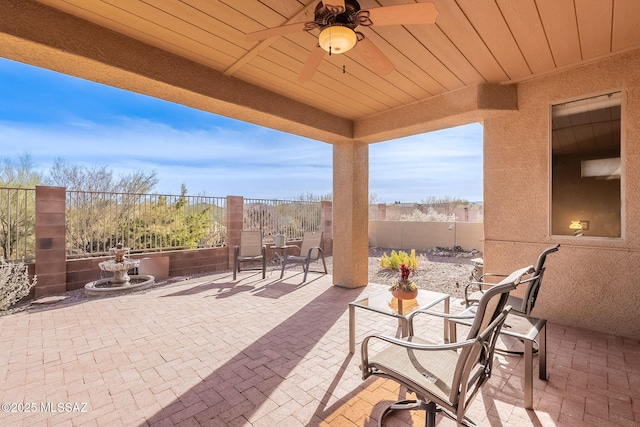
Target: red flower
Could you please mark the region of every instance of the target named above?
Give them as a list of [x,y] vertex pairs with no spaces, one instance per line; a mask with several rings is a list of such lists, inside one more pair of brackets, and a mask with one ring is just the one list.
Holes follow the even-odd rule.
[[412,269],[405,264],[401,264],[400,267],[401,279],[404,281],[408,280],[410,274],[412,270]]

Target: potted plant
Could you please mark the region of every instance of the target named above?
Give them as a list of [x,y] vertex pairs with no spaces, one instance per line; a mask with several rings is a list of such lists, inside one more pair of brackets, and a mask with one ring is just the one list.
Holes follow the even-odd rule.
[[401,277],[400,280],[394,281],[390,289],[393,296],[399,299],[415,299],[418,293],[418,289],[414,282],[409,278],[412,269],[404,263],[400,265],[399,269]]

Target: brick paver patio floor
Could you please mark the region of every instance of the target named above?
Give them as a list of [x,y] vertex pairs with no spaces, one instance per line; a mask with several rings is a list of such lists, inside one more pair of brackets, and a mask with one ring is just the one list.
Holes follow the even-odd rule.
[[[133,295],[86,300],[0,317],[0,378],[2,382],[0,426],[269,426],[373,426],[384,407],[406,394],[394,382],[373,378],[363,382],[359,370],[360,354],[348,354],[348,302],[385,287],[378,285],[352,290],[331,286],[332,277],[311,273],[303,286],[300,270],[292,270],[280,281],[278,271],[269,271],[266,281],[254,272],[242,272],[234,283],[230,274],[219,274],[180,282]],[[640,344],[636,341],[552,324],[548,326],[548,382],[534,378],[534,410],[524,410],[522,397],[523,359],[516,357],[497,356],[495,373],[471,406],[470,417],[482,425],[509,426],[604,426],[640,424]],[[397,325],[393,319],[359,310],[357,314],[357,344],[370,332],[396,333]],[[425,416],[420,413],[389,417],[386,426],[423,425]],[[441,320],[431,319],[423,326],[434,340],[442,339]],[[453,426],[452,421],[438,416],[439,426]]]

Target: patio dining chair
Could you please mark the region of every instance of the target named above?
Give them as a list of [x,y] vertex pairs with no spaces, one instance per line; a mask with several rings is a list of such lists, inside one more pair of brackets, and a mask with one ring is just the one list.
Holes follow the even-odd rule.
[[297,263],[302,263],[304,272],[303,281],[305,283],[311,262],[321,259],[324,267],[324,274],[328,273],[322,247],[322,242],[323,232],[304,232],[299,255],[292,255],[286,254],[282,261],[281,274],[280,279],[284,276],[285,267],[292,262]]
[[260,261],[262,265],[262,278],[265,279],[266,275],[266,246],[262,244],[262,230],[242,230],[240,237],[240,246],[234,246],[234,262],[233,279],[235,282],[237,273],[241,271],[241,263],[250,262],[254,263]]
[[[520,284],[528,284],[523,297],[518,297],[511,295],[507,303],[512,306],[512,314],[519,314],[525,316],[530,316],[535,305],[546,267],[545,265],[547,256],[559,250],[560,244],[557,244],[544,250],[538,257],[534,270],[529,277]],[[487,273],[481,275],[477,280],[473,280],[464,288],[464,295],[465,303],[467,307],[478,302],[482,294],[486,288],[496,285],[487,281],[493,277],[504,278],[506,275]],[[478,290],[471,292],[474,287]]]
[[[546,270],[546,259],[548,255],[559,250],[560,244],[557,244],[544,250],[539,256],[533,272],[524,280],[522,280],[521,285],[526,284],[526,288],[522,297],[510,295],[507,304],[512,307],[510,318],[505,324],[504,330],[515,329],[520,329],[530,324],[535,324],[544,319],[539,319],[532,317],[532,312],[535,306],[545,270]],[[468,308],[477,303],[485,290],[496,285],[487,281],[494,277],[504,277],[504,275],[488,273],[480,276],[479,281],[473,281],[466,286],[464,290],[465,303]],[[499,348],[498,352],[517,355],[523,355],[524,351],[514,350],[510,350]],[[474,292],[468,292],[473,287],[479,288]],[[517,316],[523,318],[522,321],[511,316]],[[537,346],[537,340],[533,341]]]
[[[414,312],[410,318],[409,337],[401,339],[378,334],[367,336],[361,346],[362,358],[361,368],[363,380],[373,375],[394,380],[417,396],[417,400],[404,400],[393,404],[384,410],[378,421],[378,426],[382,426],[383,419],[391,412],[397,410],[426,410],[426,427],[435,426],[437,413],[441,413],[453,419],[460,425],[476,425],[465,414],[472,401],[491,374],[496,340],[510,308],[506,303],[510,291],[516,288],[523,275],[529,273],[533,267],[527,267],[515,271],[497,285],[486,291],[481,297],[466,340],[456,343],[432,344],[416,336],[413,321],[417,314],[433,314],[427,310]],[[369,354],[369,344],[371,340],[387,341],[390,345],[372,355]]]

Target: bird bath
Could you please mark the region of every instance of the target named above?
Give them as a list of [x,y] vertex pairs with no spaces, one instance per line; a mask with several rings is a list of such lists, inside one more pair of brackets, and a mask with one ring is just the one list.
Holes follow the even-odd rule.
[[102,271],[113,273],[113,277],[100,279],[89,283],[85,285],[85,295],[94,296],[119,294],[147,288],[153,284],[155,278],[150,275],[128,275],[128,270],[139,266],[140,261],[126,258],[130,248],[125,248],[120,242],[115,247],[110,249],[110,252],[115,258],[101,262],[98,265]]

